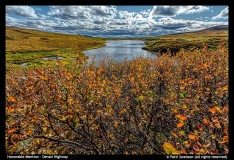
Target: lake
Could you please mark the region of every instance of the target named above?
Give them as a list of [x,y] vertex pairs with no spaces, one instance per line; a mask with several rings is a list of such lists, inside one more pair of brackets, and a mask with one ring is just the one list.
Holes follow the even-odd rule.
[[[88,56],[89,56],[89,58],[88,62],[90,63],[95,54],[95,61],[97,62],[104,59],[105,56],[107,55],[114,59],[118,62],[123,62],[126,57],[128,61],[129,60],[133,60],[132,59],[140,56],[145,57],[155,57],[157,56],[153,53],[146,50],[141,49],[144,45],[145,47],[144,41],[138,40],[107,40],[106,42],[106,46],[104,46],[100,48],[89,50],[87,50],[83,51],[84,54]],[[45,57],[41,59],[46,61],[50,59],[52,60],[56,60],[56,58],[56,56],[53,56],[49,57]],[[22,63],[21,66],[25,66],[28,64],[26,63]],[[63,57],[59,56],[57,58],[59,59],[63,59]],[[71,58],[71,60],[74,60],[76,58]]]
[[138,40],[107,40],[106,42],[106,46],[100,48],[89,50],[87,50],[83,51],[84,54],[88,56],[89,56],[89,61],[91,61],[92,57],[93,59],[95,54],[95,61],[103,60],[106,55],[110,56],[110,57],[115,59],[118,62],[123,62],[126,57],[128,59],[126,60],[131,60],[136,57],[142,56],[143,57],[153,57],[157,56],[153,53],[146,50],[141,49],[144,45],[145,47],[144,41]]

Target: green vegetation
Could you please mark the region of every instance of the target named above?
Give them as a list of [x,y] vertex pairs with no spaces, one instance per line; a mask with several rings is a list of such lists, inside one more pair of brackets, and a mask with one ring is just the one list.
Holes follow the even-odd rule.
[[105,40],[100,38],[90,38],[78,35],[72,35],[53,33],[43,32],[34,30],[19,28],[10,27],[6,27],[6,59],[7,67],[18,65],[25,62],[30,62],[31,66],[35,66],[45,64],[55,64],[55,61],[46,62],[41,59],[43,58],[53,56],[60,56],[64,57],[63,62],[69,63],[70,59],[79,56],[85,56],[82,52],[84,50],[101,47],[105,45]]
[[206,30],[208,31],[201,31],[188,33],[180,34],[167,35],[154,37],[147,38],[143,38],[146,42],[145,41],[146,46],[142,48],[150,51],[158,53],[165,53],[169,51],[173,53],[177,52],[182,48],[186,50],[195,49],[201,49],[204,42],[207,46],[209,50],[215,50],[220,42],[224,39],[226,40],[226,44],[224,45],[227,45],[228,37],[228,31],[226,30],[216,31],[212,31]]

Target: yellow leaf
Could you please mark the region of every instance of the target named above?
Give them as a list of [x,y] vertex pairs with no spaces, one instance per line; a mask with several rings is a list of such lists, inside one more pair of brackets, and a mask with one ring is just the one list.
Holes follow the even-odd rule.
[[47,127],[42,127],[43,131],[47,132],[45,131],[47,131]]
[[212,140],[213,139],[216,139],[216,135],[211,135]]
[[173,111],[171,112],[177,113],[177,109],[175,108],[170,109]]
[[184,131],[180,131],[179,134],[183,136],[184,134],[185,136],[185,132]]
[[36,143],[39,144],[40,144],[40,140],[38,139],[36,139]]
[[182,106],[184,110],[185,109],[188,107],[185,105]]
[[207,68],[208,66],[208,64],[206,62],[203,66],[205,67],[203,68]]
[[180,154],[180,152],[176,150],[172,144],[165,142],[164,141],[163,148],[167,155],[168,154]]
[[183,126],[184,126],[184,122],[181,122],[177,124],[177,128],[179,128]]
[[223,87],[223,89],[221,90],[226,91],[228,90],[228,86],[226,85],[227,86]]
[[118,128],[118,123],[117,120],[114,124],[115,127]]

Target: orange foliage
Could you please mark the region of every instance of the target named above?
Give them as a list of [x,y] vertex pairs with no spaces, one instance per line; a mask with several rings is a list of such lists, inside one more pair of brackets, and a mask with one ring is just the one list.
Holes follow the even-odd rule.
[[[191,153],[200,154],[228,154],[228,130],[229,120],[228,113],[229,109],[228,98],[228,50],[221,45],[216,51],[200,50],[186,51],[182,50],[172,57],[166,54],[154,59],[140,57],[121,63],[117,63],[108,56],[97,65],[93,62],[87,65],[85,59],[77,58],[75,62],[65,66],[59,60],[56,67],[50,67],[12,71],[6,77],[6,151],[8,155],[17,153],[26,154],[36,153],[41,154],[162,154],[187,154]],[[33,145],[25,148],[21,146],[21,141],[34,139]]]

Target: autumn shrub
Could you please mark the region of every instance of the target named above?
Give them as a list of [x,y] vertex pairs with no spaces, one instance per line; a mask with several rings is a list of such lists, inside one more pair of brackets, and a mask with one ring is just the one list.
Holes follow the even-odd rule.
[[108,57],[97,65],[93,62],[87,64],[86,59],[77,57],[75,62],[65,66],[58,60],[56,68],[51,66],[12,72],[6,76],[6,153],[11,154],[129,154],[209,154],[228,153],[228,49],[221,44],[217,51],[208,51],[204,45],[203,51],[197,50],[189,52],[181,50],[173,57],[165,54],[157,58],[148,58],[138,57],[130,61],[125,61],[118,63]]

